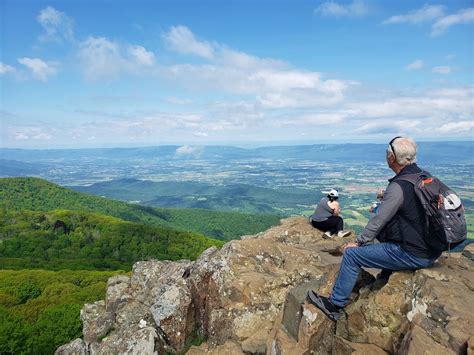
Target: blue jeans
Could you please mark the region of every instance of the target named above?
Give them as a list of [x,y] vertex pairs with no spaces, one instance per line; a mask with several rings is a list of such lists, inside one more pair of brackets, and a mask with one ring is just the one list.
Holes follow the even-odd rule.
[[360,271],[361,267],[377,268],[385,270],[406,270],[423,268],[431,266],[435,259],[426,259],[417,257],[403,250],[397,243],[386,242],[345,249],[338,276],[334,285],[330,299],[332,303],[340,307],[344,307],[348,303],[350,295],[354,287]]

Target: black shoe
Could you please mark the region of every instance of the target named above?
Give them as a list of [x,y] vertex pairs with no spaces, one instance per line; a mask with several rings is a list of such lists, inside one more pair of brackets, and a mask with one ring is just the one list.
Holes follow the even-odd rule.
[[328,298],[321,296],[314,292],[315,291],[310,290],[307,295],[308,301],[314,305],[319,309],[330,319],[334,321],[337,321],[341,315],[341,309],[343,308],[337,306],[330,302]]

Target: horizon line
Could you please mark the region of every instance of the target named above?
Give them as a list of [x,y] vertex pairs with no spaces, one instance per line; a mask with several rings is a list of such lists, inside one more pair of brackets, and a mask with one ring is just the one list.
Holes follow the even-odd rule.
[[[204,144],[196,143],[173,143],[150,145],[141,144],[133,145],[128,145],[120,144],[108,146],[82,147],[34,147],[30,148],[10,147],[0,147],[0,150],[23,150],[27,151],[32,150],[40,150],[44,151],[49,150],[85,150],[108,149],[127,149],[146,148],[169,147],[180,147],[184,146],[199,147],[228,147],[248,149],[253,149],[273,147],[287,147],[323,145],[356,145],[371,144],[376,145],[389,144],[384,142],[339,142],[331,143],[327,142],[311,143],[310,142],[297,144],[296,142],[290,141],[279,141],[274,142],[252,142],[230,142],[226,143],[222,142],[217,142]],[[432,139],[422,140],[415,140],[416,144],[423,143],[474,143],[474,137],[473,139],[447,140],[436,140]]]

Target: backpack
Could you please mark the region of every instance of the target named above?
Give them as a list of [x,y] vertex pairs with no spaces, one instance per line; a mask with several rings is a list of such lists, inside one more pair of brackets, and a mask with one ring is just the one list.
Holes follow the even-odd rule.
[[422,206],[426,214],[425,239],[429,245],[430,238],[436,238],[446,243],[449,250],[451,244],[458,244],[465,240],[467,235],[467,226],[464,214],[464,208],[458,195],[446,185],[437,178],[425,171],[421,172],[422,173],[403,175],[398,178],[407,181],[414,185],[414,191]]

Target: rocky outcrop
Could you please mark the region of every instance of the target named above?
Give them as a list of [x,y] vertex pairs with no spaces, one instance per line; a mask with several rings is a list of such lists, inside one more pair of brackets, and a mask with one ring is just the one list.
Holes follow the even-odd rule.
[[187,261],[171,262],[145,261],[135,263],[131,277],[121,275],[109,279],[106,300],[83,306],[81,313],[84,337],[58,349],[56,353],[117,353],[164,354],[181,352],[193,338],[207,339],[205,343],[190,348],[187,354],[379,354],[396,353],[407,354],[430,353],[462,354],[472,350],[474,334],[474,310],[469,305],[474,304],[474,267],[468,253],[441,259],[431,269],[394,273],[386,284],[375,282],[371,274],[363,271],[344,315],[336,324],[329,320],[316,308],[305,301],[307,291],[314,288],[326,296],[330,291],[338,270],[341,255],[340,246],[355,236],[330,240],[324,239],[322,233],[310,226],[304,218],[289,218],[265,232],[227,243],[222,249],[209,248],[194,262]]

